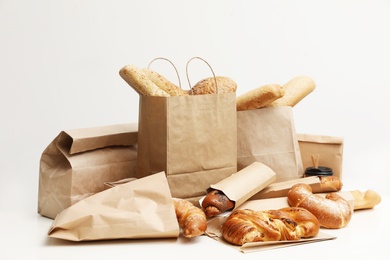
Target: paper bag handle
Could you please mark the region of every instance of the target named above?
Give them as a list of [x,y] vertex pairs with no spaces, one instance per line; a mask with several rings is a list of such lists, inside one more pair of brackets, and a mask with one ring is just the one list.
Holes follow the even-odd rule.
[[150,62],[148,65],[148,70],[150,67],[150,66],[154,61],[159,60],[163,60],[167,61],[172,65],[175,70],[176,74],[178,78],[179,87],[181,88],[181,82],[180,77],[178,71],[176,67],[173,63],[173,62],[166,58],[162,57],[157,57],[155,58],[151,61]]
[[208,62],[202,58],[200,57],[194,56],[196,57],[193,57],[187,62],[186,67],[186,75],[188,82],[189,86],[192,92],[192,86],[189,79],[188,70],[188,66],[191,61],[195,59],[199,59],[206,63],[210,69],[213,75],[215,81],[216,87],[216,94],[218,94],[218,87],[216,77],[214,72],[212,68]]

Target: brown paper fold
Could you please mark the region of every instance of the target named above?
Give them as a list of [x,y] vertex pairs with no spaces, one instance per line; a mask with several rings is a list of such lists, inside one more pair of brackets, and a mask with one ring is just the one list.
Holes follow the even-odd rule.
[[320,184],[320,178],[317,176],[310,176],[312,177],[299,178],[297,179],[280,182],[273,183],[268,186],[251,197],[250,200],[263,199],[270,198],[285,197],[292,186],[298,183],[304,183],[310,185],[313,193],[330,192],[337,192],[331,187],[325,187]]
[[104,183],[135,176],[136,173],[138,124],[134,123],[122,124],[67,130],[60,133],[47,147],[43,152],[40,160],[39,177],[38,208],[38,213],[49,218],[53,218],[60,212],[71,205],[89,196],[108,188]]
[[254,162],[236,173],[215,184],[211,185],[209,191],[212,189],[221,191],[231,200],[235,202],[235,208],[239,207],[243,203],[251,197],[266,187],[270,184],[275,181],[276,177],[276,173],[272,169],[265,165],[259,162]]
[[48,234],[50,237],[74,241],[121,239],[150,238],[162,238],[177,237],[179,234],[179,228],[172,199],[164,171],[147,177],[125,183],[95,194],[71,206],[60,213],[54,220],[49,230]]

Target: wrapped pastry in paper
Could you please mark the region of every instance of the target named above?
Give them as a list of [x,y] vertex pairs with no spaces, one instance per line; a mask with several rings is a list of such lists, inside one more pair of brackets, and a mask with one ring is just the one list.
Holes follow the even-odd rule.
[[[254,162],[247,166],[236,173],[230,176],[215,184],[211,185],[207,191],[209,195],[213,191],[221,191],[228,199],[234,203],[234,204],[231,210],[238,207],[252,196],[260,191],[272,183],[276,180],[276,173],[270,168],[264,164],[259,162]],[[201,200],[200,205],[205,206],[203,201],[207,196]]]
[[160,172],[152,175],[113,187],[82,200],[59,213],[54,220],[48,234],[50,237],[73,241],[96,240],[119,239],[152,238],[159,238],[178,237],[179,233],[179,227],[176,216],[172,198],[166,177],[164,172]]

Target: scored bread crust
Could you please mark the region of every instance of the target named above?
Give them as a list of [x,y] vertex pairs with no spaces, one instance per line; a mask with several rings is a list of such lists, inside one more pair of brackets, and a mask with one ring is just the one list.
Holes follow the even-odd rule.
[[249,242],[282,241],[280,240],[299,240],[297,239],[312,237],[318,234],[319,230],[319,223],[316,217],[306,209],[293,207],[287,207],[277,210],[256,211],[249,209],[238,209],[232,212],[223,224],[222,227],[222,235],[224,239],[230,243],[237,245],[242,245]]
[[[237,86],[236,82],[232,79],[228,77],[224,76],[215,76],[217,77],[212,77],[206,78],[198,82],[189,90],[189,94],[191,95],[212,94],[216,94],[227,93],[236,92],[237,88]],[[217,87],[216,85],[217,82]]]
[[236,101],[237,111],[248,110],[256,109],[264,107],[268,105],[274,101],[285,95],[285,91],[281,85],[277,84],[267,84],[249,91],[237,97]]

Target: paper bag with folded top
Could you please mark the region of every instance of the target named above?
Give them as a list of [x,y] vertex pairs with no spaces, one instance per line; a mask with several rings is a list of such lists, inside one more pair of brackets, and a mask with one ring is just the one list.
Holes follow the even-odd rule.
[[58,213],[77,202],[89,196],[108,188],[104,183],[118,180],[135,176],[137,152],[137,130],[138,125],[134,123],[123,124],[74,129],[61,132],[47,147],[42,154],[40,161],[39,178],[38,205],[38,213],[49,218],[54,218]]
[[333,171],[333,175],[338,177],[338,178],[342,179],[343,152],[344,143],[344,139],[342,137],[321,135],[305,134],[297,134],[298,141],[299,145],[304,169],[308,168],[313,166],[312,160],[312,156],[319,155],[319,165],[331,168]]
[[170,190],[164,172],[160,172],[146,177],[115,186],[84,199],[64,210],[55,218],[48,232],[50,237],[73,241],[84,241],[118,239],[153,238],[167,238],[178,237],[180,231]]
[[238,171],[256,161],[263,163],[272,169],[276,174],[276,182],[284,181],[303,177],[303,169],[301,156],[297,137],[294,122],[292,107],[288,106],[274,107],[251,110],[237,111],[237,135],[238,143],[237,152],[238,156],[237,165]]

